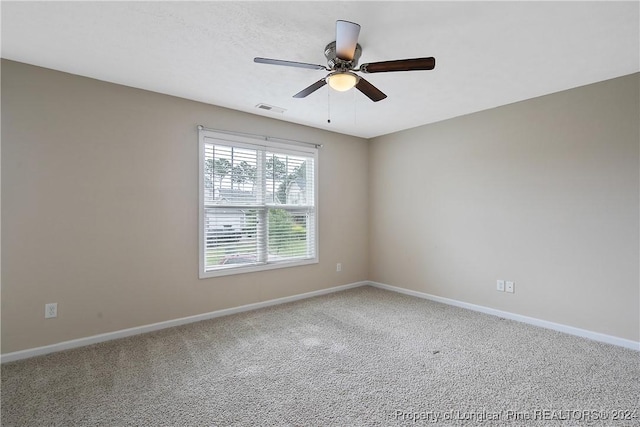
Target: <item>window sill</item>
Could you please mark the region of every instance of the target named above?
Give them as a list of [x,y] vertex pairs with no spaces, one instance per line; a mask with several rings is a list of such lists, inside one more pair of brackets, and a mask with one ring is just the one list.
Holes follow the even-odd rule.
[[228,268],[212,271],[200,272],[199,277],[200,279],[204,279],[224,276],[256,272],[301,266],[320,263],[317,257],[310,259],[305,259],[288,262],[275,262],[266,264],[246,266],[247,267],[236,267]]

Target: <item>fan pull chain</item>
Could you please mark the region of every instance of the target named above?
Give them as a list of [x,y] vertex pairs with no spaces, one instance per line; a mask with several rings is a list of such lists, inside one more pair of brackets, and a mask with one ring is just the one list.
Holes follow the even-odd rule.
[[354,126],[357,126],[357,105],[356,92],[355,88],[351,90],[352,94],[353,114],[353,116]]
[[327,113],[328,111],[328,116],[327,123],[331,124],[331,118],[330,120],[331,115],[330,102],[330,95],[331,89],[329,88],[327,88],[327,92],[328,108]]

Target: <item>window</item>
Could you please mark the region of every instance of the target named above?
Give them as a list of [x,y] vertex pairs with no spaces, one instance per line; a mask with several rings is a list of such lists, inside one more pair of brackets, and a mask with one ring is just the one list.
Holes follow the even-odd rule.
[[260,139],[199,129],[200,219],[200,278],[308,264],[317,262],[317,227],[316,212],[317,182],[317,148],[310,146],[279,143]]

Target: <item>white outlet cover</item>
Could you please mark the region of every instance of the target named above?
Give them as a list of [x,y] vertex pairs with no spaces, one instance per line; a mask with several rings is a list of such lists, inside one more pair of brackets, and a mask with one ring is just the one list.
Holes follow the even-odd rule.
[[47,303],[49,304],[45,304],[45,318],[53,318],[57,317],[57,303]]
[[515,283],[512,281],[506,281],[506,284],[505,291],[509,293],[514,293],[514,291]]
[[502,292],[504,292],[505,288],[505,281],[503,280],[497,280],[496,290]]
[[342,265],[341,263],[337,263],[336,270],[337,272],[341,272],[342,270]]

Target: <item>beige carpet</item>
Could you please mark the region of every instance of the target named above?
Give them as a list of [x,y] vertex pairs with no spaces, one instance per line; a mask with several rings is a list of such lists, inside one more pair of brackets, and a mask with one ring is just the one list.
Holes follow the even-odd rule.
[[3,365],[1,389],[2,426],[228,426],[232,425],[289,426],[365,426],[453,424],[458,425],[640,425],[640,353],[466,310],[369,287],[363,287],[328,295]]

